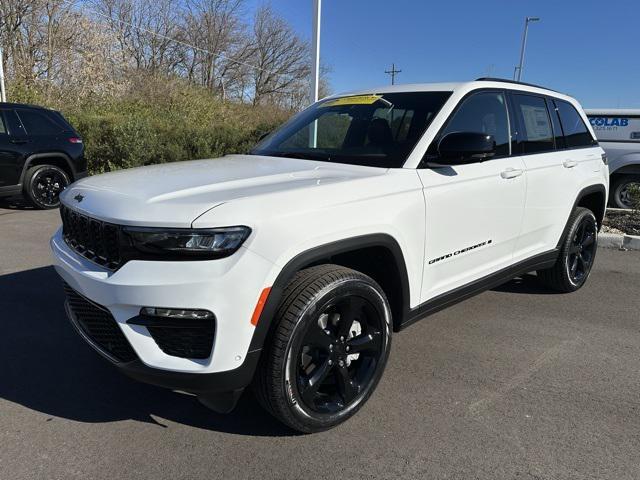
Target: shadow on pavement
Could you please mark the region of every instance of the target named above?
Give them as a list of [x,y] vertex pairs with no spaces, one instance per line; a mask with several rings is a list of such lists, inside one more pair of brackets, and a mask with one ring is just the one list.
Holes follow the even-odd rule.
[[36,209],[32,206],[22,198],[18,196],[16,197],[4,197],[0,198],[0,208],[14,210],[34,210]]
[[508,293],[514,293],[536,295],[546,295],[553,294],[557,295],[557,293],[542,285],[538,281],[536,276],[532,274],[525,274],[501,285],[492,289],[492,291]]
[[246,392],[234,412],[227,415],[216,414],[199,404],[195,397],[136,382],[122,375],[98,355],[77,335],[66,319],[63,306],[64,296],[60,280],[51,266],[0,276],[0,305],[2,328],[0,339],[0,397],[49,415],[87,423],[111,422],[130,419],[162,426],[162,419],[199,428],[244,435],[281,436],[295,434],[262,410],[250,394]]

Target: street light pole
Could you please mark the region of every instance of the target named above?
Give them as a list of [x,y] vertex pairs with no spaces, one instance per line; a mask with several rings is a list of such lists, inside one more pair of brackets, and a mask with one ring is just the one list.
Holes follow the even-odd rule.
[[320,56],[320,35],[321,13],[321,0],[313,0],[313,6],[314,10],[312,31],[313,29],[312,44],[312,58],[311,81],[311,89],[310,98],[312,104],[318,101],[319,91]]
[[516,69],[514,73],[514,80],[519,81],[521,80],[524,62],[525,54],[529,23],[534,22],[540,21],[540,17],[526,17],[525,22],[525,26],[523,34],[519,65]]
[[3,50],[1,46],[0,47],[0,102],[5,102],[7,101],[6,96],[5,84],[4,67]]
[[[321,0],[313,0],[313,11],[312,40],[312,57],[310,103],[318,102],[319,91],[320,57],[321,6]],[[317,147],[318,123],[316,119],[310,126],[309,137],[309,145],[312,149]]]

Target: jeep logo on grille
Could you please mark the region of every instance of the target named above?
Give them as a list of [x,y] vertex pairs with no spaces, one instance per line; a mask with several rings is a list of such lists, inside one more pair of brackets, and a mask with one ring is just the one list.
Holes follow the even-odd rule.
[[74,198],[77,202],[81,202],[85,197],[83,195],[79,194],[74,197]]

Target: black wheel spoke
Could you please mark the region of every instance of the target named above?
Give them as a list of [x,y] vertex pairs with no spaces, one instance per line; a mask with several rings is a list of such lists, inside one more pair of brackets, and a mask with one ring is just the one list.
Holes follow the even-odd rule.
[[340,316],[337,327],[337,337],[348,338],[353,323],[361,314],[365,304],[364,300],[358,297],[349,297],[345,303],[343,308],[339,309]]
[[580,250],[580,246],[575,244],[572,244],[569,249],[569,255],[573,255],[577,254]]
[[577,255],[575,256],[570,268],[570,272],[572,276],[575,276],[578,266],[579,260],[579,255]]
[[374,332],[362,335],[361,335],[352,339],[347,342],[349,349],[349,354],[354,354],[367,351],[378,351],[381,345],[382,337],[381,332]]
[[307,378],[302,387],[301,392],[304,401],[312,406],[318,392],[319,387],[327,377],[333,368],[328,359],[325,359],[325,361],[314,369],[311,375]]
[[344,365],[335,369],[335,375],[339,393],[346,406],[350,402],[355,398],[358,393],[359,389],[354,383],[349,374],[348,368],[345,363]]
[[323,348],[324,350],[328,349],[333,340],[332,336],[323,329],[317,324],[311,326],[305,337],[305,345],[310,345]]
[[595,236],[593,234],[589,234],[584,240],[582,243],[583,248],[584,247],[587,247],[593,244],[595,240]]

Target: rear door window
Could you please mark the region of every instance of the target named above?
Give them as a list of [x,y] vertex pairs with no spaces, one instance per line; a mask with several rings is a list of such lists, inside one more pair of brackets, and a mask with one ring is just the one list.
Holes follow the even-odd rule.
[[577,110],[569,103],[561,100],[555,100],[568,148],[573,148],[591,146],[596,144],[592,136]]
[[30,110],[18,110],[18,114],[26,130],[29,135],[54,135],[62,132],[64,129],[61,125],[43,113]]
[[640,117],[635,116],[610,116],[590,115],[589,120],[594,130],[597,137],[600,141],[629,142],[636,142],[640,143]]
[[514,108],[520,125],[519,132],[519,142],[521,153],[526,154],[540,153],[554,150],[555,146],[554,135],[550,118],[545,99],[534,95],[513,94]]

